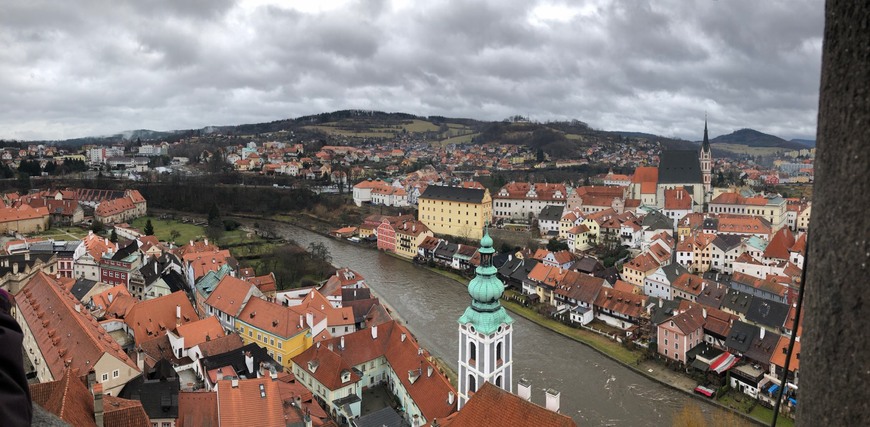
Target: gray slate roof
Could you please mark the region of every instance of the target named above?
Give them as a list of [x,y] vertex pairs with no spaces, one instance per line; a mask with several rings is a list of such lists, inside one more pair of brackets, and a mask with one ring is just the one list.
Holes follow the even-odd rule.
[[702,176],[700,166],[699,153],[694,150],[664,150],[661,154],[661,160],[659,166],[658,184],[702,184]]
[[467,203],[481,203],[485,194],[485,190],[446,186],[429,185],[419,198],[458,202]]
[[760,298],[753,298],[749,305],[746,315],[746,319],[754,323],[769,327],[778,329],[783,327],[789,312],[789,305]]
[[552,205],[548,205],[543,208],[538,216],[539,221],[555,221],[557,222],[561,220],[562,215],[564,211],[564,206]]

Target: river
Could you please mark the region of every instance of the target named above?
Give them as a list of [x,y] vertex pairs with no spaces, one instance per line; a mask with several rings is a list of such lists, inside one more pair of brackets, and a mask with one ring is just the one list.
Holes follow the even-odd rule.
[[[669,425],[675,413],[691,398],[651,380],[579,343],[513,314],[514,320],[514,379],[526,378],[532,385],[532,401],[544,406],[544,390],[551,388],[561,392],[561,413],[571,416],[581,425],[648,426]],[[283,224],[278,227],[281,234],[306,247],[312,242],[320,242],[326,245],[337,267],[348,267],[364,276],[371,289],[398,313],[423,346],[457,370],[458,319],[471,300],[463,286],[448,278],[380,252],[320,235],[298,227]],[[703,404],[702,409],[707,413],[712,405]]]

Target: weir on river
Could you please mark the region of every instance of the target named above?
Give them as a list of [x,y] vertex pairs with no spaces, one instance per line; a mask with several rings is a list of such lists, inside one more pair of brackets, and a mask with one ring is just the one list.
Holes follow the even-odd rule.
[[[670,424],[675,413],[691,398],[649,379],[579,343],[512,314],[514,320],[514,379],[528,379],[532,385],[532,401],[544,406],[544,389],[551,388],[561,392],[561,413],[571,416],[581,425],[649,426]],[[311,242],[321,242],[329,249],[336,267],[348,267],[364,276],[369,286],[379,298],[395,310],[424,347],[455,370],[458,357],[458,319],[471,301],[465,287],[451,279],[380,252],[328,237],[294,226],[282,224],[277,226],[281,235],[306,248]],[[701,410],[708,412],[713,406],[704,403]],[[516,383],[511,389],[516,393]]]

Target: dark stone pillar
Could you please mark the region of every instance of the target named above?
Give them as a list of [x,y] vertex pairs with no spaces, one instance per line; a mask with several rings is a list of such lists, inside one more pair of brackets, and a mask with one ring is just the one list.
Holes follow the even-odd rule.
[[870,99],[870,2],[849,0],[828,0],[826,7],[815,177],[805,300],[805,325],[801,341],[798,424],[827,426],[866,425],[870,417],[870,288]]

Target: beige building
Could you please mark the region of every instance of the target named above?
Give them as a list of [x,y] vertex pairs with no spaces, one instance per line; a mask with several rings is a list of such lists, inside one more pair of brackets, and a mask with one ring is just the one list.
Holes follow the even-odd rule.
[[97,382],[103,385],[106,394],[116,396],[127,382],[142,373],[135,363],[77,299],[52,278],[39,271],[27,284],[16,299],[15,317],[24,331],[23,349],[35,369],[40,383],[61,379],[67,367],[83,372],[94,370]]
[[492,221],[492,199],[488,190],[456,187],[430,185],[418,199],[418,220],[424,224],[435,234],[454,236],[469,239],[482,239],[484,227]]
[[29,234],[41,232],[49,228],[50,224],[50,217],[48,209],[44,207],[34,208],[28,205],[22,205],[16,208],[0,208],[0,233],[4,234],[17,233]]

